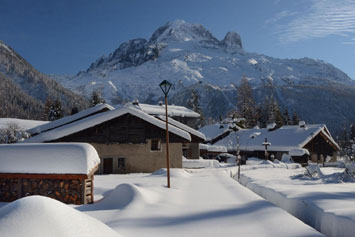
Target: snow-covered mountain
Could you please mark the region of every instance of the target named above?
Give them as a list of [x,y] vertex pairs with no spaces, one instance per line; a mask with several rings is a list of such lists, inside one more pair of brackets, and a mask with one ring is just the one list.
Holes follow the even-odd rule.
[[88,105],[88,102],[82,97],[65,88],[57,82],[46,75],[39,72],[9,46],[0,41],[0,99],[2,99],[0,105],[0,116],[5,117],[9,116],[18,118],[43,119],[44,113],[44,103],[49,96],[54,100],[59,98],[62,102],[64,111],[69,113],[73,107],[84,108]]
[[82,71],[72,77],[62,77],[58,79],[64,86],[84,95],[90,95],[93,90],[100,90],[108,103],[116,104],[137,99],[141,102],[156,103],[163,98],[158,84],[165,79],[175,84],[169,96],[171,103],[186,105],[186,101],[190,98],[192,87],[198,91],[203,109],[207,115],[216,118],[224,115],[236,105],[236,88],[243,74],[247,76],[254,89],[257,101],[261,102],[266,95],[273,94],[283,108],[288,108],[291,112],[296,111],[301,117],[309,122],[318,122],[327,123],[331,127],[335,127],[346,122],[355,121],[355,92],[354,81],[341,71],[330,64],[323,61],[308,58],[296,59],[279,59],[260,54],[247,52],[243,49],[241,38],[238,33],[230,32],[221,40],[216,39],[212,34],[201,25],[188,23],[181,20],[175,20],[157,29],[148,40],[144,39],[134,39],[122,44],[109,55],[98,58],[86,71]]

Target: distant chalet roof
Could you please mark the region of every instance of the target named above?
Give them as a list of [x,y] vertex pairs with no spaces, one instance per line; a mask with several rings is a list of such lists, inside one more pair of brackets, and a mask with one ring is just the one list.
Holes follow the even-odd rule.
[[199,131],[200,132],[204,134],[205,134],[207,140],[209,140],[209,141],[221,135],[230,130],[229,128],[229,124],[215,123],[217,124],[206,125],[200,128]]
[[95,106],[79,112],[75,114],[68,116],[62,118],[42,125],[29,129],[28,132],[33,135],[36,134],[51,130],[58,127],[71,123],[89,116],[100,112],[104,112],[115,108],[108,104],[99,104]]
[[262,145],[266,138],[271,144],[268,148],[269,151],[282,151],[289,152],[290,150],[302,148],[316,136],[320,133],[329,140],[331,145],[336,149],[339,150],[339,145],[335,142],[327,128],[324,124],[307,125],[302,126],[298,125],[287,125],[275,130],[270,130],[266,128],[260,129],[243,129],[236,132],[231,132],[228,136],[221,140],[215,143],[215,145],[225,146],[230,150],[236,149],[237,140],[237,136],[239,136],[239,144],[241,150],[252,151],[261,151],[266,148]]
[[[67,136],[97,125],[124,115],[126,114],[130,114],[158,127],[165,130],[166,128],[165,122],[162,121],[140,110],[130,107],[122,107],[113,110],[102,113],[99,113],[85,118],[45,132],[39,134],[23,141],[23,143],[38,143],[56,140],[63,137]],[[169,124],[168,128],[170,132],[191,142],[191,137],[189,133]]]
[[[168,116],[171,117],[186,117],[197,118],[201,115],[197,113],[192,110],[185,107],[184,106],[168,105]],[[128,105],[134,107],[143,111],[151,115],[165,115],[165,105],[163,104],[159,105],[155,105],[136,103],[138,104],[133,103],[129,103]]]
[[83,143],[41,143],[39,144],[22,144],[0,145],[0,173],[40,174],[85,174],[87,175],[95,171],[100,161],[99,157],[94,147],[89,144]]
[[[186,125],[175,120],[171,118],[169,118],[168,121],[168,123],[181,129],[191,134],[192,135],[197,137],[200,141],[197,142],[202,142],[206,140],[206,138],[204,134]],[[160,115],[155,116],[165,122],[166,120],[166,116]],[[194,140],[193,137],[192,140]]]

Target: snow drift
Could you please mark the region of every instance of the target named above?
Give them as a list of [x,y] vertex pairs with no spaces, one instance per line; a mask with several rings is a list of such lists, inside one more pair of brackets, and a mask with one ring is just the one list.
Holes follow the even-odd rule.
[[93,237],[102,236],[109,237],[120,236],[119,234],[103,223],[96,219],[78,211],[56,200],[40,196],[30,196],[15,201],[5,206],[0,209],[0,228],[2,237],[12,237],[16,236],[53,237],[73,236],[78,237]]

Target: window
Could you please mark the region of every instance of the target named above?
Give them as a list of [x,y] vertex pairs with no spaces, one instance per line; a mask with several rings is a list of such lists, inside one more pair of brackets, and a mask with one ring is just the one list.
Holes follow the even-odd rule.
[[151,142],[151,151],[160,151],[161,149],[161,144],[160,139],[152,139]]
[[120,170],[124,170],[125,168],[125,158],[117,158],[117,168]]

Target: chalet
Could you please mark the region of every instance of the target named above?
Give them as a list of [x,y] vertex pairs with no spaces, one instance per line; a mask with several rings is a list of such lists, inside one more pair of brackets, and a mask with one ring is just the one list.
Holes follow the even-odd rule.
[[[166,167],[166,163],[165,122],[159,119],[149,115],[142,111],[131,107],[124,107],[99,113],[39,134],[24,141],[25,143],[52,142],[81,142],[90,143],[97,151],[101,159],[101,164],[98,171],[100,174],[119,173],[146,172],[152,172],[158,169]],[[172,168],[182,168],[182,143],[191,142],[191,137],[189,133],[175,126],[169,125],[169,138],[170,164]]]
[[52,130],[53,129],[60,127],[85,118],[96,114],[115,109],[113,107],[107,104],[99,104],[95,106],[79,112],[75,114],[68,116],[62,118],[42,125],[37,126],[26,131],[32,135],[30,136],[35,136],[40,133]]
[[[189,126],[190,127],[195,127],[197,119],[201,116],[197,113],[183,106],[169,105],[168,108],[168,116],[179,122]],[[146,113],[154,116],[159,115],[165,116],[165,106],[163,103],[159,103],[159,105],[157,105],[143,104],[136,101],[133,102],[126,105],[131,106],[141,110]]]
[[94,202],[93,187],[94,189],[94,173],[98,168],[100,160],[96,151],[91,145],[82,143],[68,144],[59,144],[22,144],[0,145],[0,202],[10,202],[19,198],[31,195],[40,195],[50,197],[69,204],[85,204]]
[[[200,153],[199,144],[205,141],[206,139],[205,135],[202,133],[190,127],[171,118],[168,118],[168,123],[180,129],[189,133],[191,137],[191,141],[183,143],[183,156],[187,158],[188,159],[199,159],[200,155]],[[167,117],[160,115],[155,116],[155,117],[165,122]]]
[[335,155],[340,149],[337,143],[335,142],[325,124],[306,125],[303,121],[298,125],[289,125],[276,129],[272,125],[266,128],[242,129],[234,132],[230,132],[228,135],[217,141],[215,141],[214,145],[225,146],[230,153],[236,153],[238,140],[241,154],[247,157],[258,157],[265,158],[265,139],[269,145],[267,148],[269,154],[280,160],[283,154],[290,154],[296,162],[302,163],[306,163],[309,159],[314,162],[324,162],[326,157]]
[[199,145],[201,157],[205,159],[216,159],[218,155],[229,152],[225,146],[220,146],[205,144],[201,144]]

